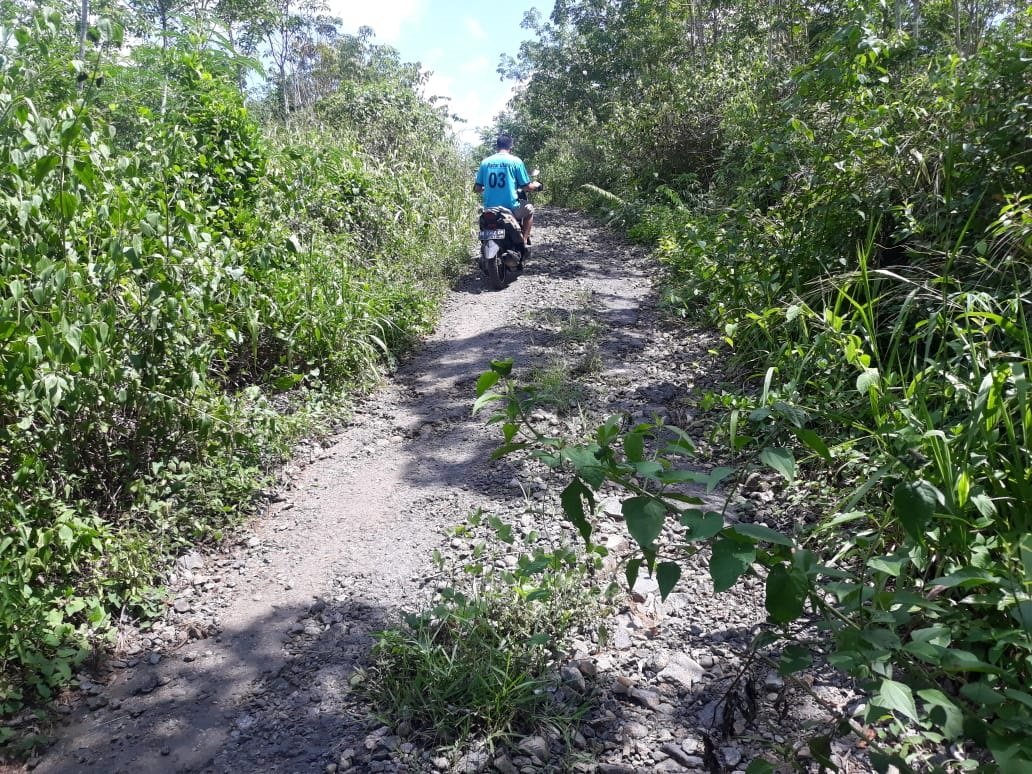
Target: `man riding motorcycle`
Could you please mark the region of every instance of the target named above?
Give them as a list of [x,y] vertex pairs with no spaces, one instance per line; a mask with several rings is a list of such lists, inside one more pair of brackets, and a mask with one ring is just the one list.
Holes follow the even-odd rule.
[[518,190],[534,191],[542,189],[542,184],[531,179],[522,160],[512,153],[513,140],[510,136],[503,134],[496,139],[496,152],[482,161],[476,175],[474,189],[478,193],[483,195],[483,208],[504,207],[510,210],[521,225],[525,245],[529,246],[533,220],[534,208],[530,203],[519,199]]

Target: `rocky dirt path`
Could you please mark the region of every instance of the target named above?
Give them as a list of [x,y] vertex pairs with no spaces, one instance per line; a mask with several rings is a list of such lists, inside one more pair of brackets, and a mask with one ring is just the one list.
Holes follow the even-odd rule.
[[[513,357],[521,369],[548,368],[562,358],[568,373],[587,373],[581,385],[559,383],[593,415],[624,411],[646,418],[659,413],[684,426],[696,425],[691,400],[718,368],[709,336],[666,326],[658,312],[652,282],[655,267],[643,250],[619,243],[611,233],[572,213],[549,209],[539,217],[534,258],[523,276],[503,292],[489,292],[472,273],[449,298],[439,329],[382,389],[361,403],[345,431],[317,450],[239,545],[224,554],[182,557],[173,584],[175,591],[166,621],[125,641],[120,653],[68,700],[54,746],[30,765],[40,772],[142,772],[592,771],[615,774],[638,771],[737,770],[758,750],[795,744],[799,724],[828,714],[812,696],[796,697],[776,676],[742,668],[742,650],[762,617],[762,589],[754,584],[714,598],[703,559],[687,568],[680,590],[661,605],[649,578],[620,604],[606,645],[590,639],[577,643],[578,658],[597,694],[596,708],[569,750],[553,738],[523,753],[452,758],[410,744],[374,722],[352,691],[353,670],[368,656],[372,633],[392,614],[425,598],[433,548],[461,556],[462,544],[441,535],[478,508],[527,522],[527,502],[554,499],[537,470],[514,461],[489,462],[490,453],[500,442],[497,429],[470,415],[476,378],[492,358]],[[736,510],[761,517],[775,497],[768,482],[758,481]],[[617,554],[627,544],[616,513],[603,525],[602,536]],[[570,539],[559,519],[535,526],[556,539]],[[841,703],[839,688],[817,682],[818,700]]]

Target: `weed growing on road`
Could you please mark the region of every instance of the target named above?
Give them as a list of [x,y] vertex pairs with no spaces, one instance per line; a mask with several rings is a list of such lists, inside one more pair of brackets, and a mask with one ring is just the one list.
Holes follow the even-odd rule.
[[398,625],[379,634],[364,687],[384,721],[396,726],[405,721],[417,735],[440,745],[461,744],[473,737],[492,746],[545,728],[562,733],[584,713],[586,703],[559,690],[558,665],[570,637],[597,622],[603,595],[585,582],[599,556],[571,548],[541,549],[538,533],[532,531],[518,540],[511,525],[478,513],[452,533],[461,538],[477,536],[468,560],[456,562],[434,554],[441,579],[434,599],[424,609],[404,615]]

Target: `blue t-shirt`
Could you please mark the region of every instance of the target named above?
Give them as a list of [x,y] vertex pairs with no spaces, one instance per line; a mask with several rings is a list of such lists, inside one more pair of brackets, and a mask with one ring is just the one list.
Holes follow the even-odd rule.
[[502,206],[514,211],[519,205],[516,188],[528,185],[531,180],[522,160],[510,153],[497,152],[483,160],[478,170],[475,181],[478,185],[483,186],[483,208]]

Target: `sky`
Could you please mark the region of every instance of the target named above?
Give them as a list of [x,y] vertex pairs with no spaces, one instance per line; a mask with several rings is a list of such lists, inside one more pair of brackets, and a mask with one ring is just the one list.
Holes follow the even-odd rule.
[[511,96],[514,81],[500,81],[497,69],[501,54],[516,55],[521,41],[531,37],[531,32],[520,27],[525,11],[536,7],[545,18],[551,13],[554,0],[509,0],[497,3],[467,0],[328,0],[330,12],[343,20],[343,32],[354,33],[362,26],[370,26],[375,32],[375,42],[390,45],[398,50],[402,61],[419,63],[431,74],[425,95],[450,97],[450,112],[465,118],[468,123],[455,125],[460,138],[472,144],[478,143],[477,127],[489,125]]

